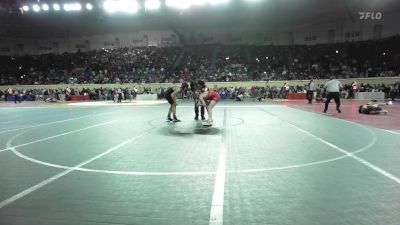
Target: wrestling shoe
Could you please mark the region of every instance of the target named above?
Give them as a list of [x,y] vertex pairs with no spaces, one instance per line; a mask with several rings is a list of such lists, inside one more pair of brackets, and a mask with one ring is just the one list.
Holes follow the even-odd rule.
[[213,120],[209,120],[211,119],[204,121],[202,124],[205,126],[211,126],[213,124]]

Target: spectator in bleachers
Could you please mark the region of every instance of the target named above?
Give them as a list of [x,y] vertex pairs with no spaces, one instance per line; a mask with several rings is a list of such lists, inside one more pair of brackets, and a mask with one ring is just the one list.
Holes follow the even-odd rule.
[[[95,83],[99,84],[110,83],[157,83],[196,80],[200,78],[209,81],[239,81],[262,80],[299,80],[328,78],[332,74],[339,78],[397,76],[400,72],[399,59],[396,55],[400,54],[400,35],[380,40],[311,45],[281,46],[223,46],[207,45],[191,46],[183,48],[177,47],[158,48],[154,47],[119,48],[111,50],[105,49],[87,52],[65,53],[58,55],[50,54],[35,56],[22,56],[16,57],[0,56],[0,85],[31,84],[72,84]],[[387,52],[387,46],[391,46],[391,52]]]
[[17,103],[17,100],[20,104],[21,103],[20,94],[18,89],[15,89],[13,95],[14,93],[14,103]]

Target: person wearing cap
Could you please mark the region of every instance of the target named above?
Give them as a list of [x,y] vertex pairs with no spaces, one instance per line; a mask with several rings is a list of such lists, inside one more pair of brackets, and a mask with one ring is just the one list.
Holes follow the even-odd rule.
[[[181,93],[189,88],[187,83],[182,83],[181,87],[176,86],[172,87],[169,87],[165,93],[165,97],[169,103],[170,105],[170,106],[167,117],[167,121],[180,122],[176,115],[176,105],[177,107],[176,99],[176,95],[177,93]],[[173,114],[173,118],[171,118],[171,113]]]
[[341,113],[340,106],[340,90],[342,87],[342,83],[341,85],[340,81],[336,80],[334,76],[331,76],[329,81],[324,85],[324,88],[327,93],[327,99],[325,102],[325,107],[323,112],[326,113],[328,109],[329,103],[333,98],[336,104],[336,109],[338,113]]

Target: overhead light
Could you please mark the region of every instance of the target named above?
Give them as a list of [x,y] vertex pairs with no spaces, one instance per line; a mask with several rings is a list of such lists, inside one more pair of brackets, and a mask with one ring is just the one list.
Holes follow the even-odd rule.
[[59,4],[53,4],[53,8],[55,11],[59,11],[61,7],[60,6]]
[[82,8],[81,4],[79,3],[75,3],[71,4],[71,10],[76,11],[80,11]]
[[132,13],[136,13],[139,9],[139,5],[137,1],[135,0],[106,0],[103,5],[104,9],[108,12],[110,13],[119,12]]
[[86,5],[86,9],[88,10],[92,10],[93,8],[92,4],[88,3]]
[[182,9],[186,9],[190,7],[191,6],[191,2],[187,0],[166,0],[166,5],[173,8]]
[[229,2],[229,0],[208,0],[208,3],[212,5],[215,5]]
[[24,11],[28,12],[29,10],[29,6],[25,5],[22,7],[23,11]]
[[33,11],[38,12],[40,11],[40,6],[36,4],[32,6],[33,10]]
[[146,0],[145,5],[145,9],[148,10],[155,10],[159,9],[161,4],[159,0]]
[[116,1],[108,0],[104,2],[103,6],[106,11],[112,13],[118,11],[118,7],[116,3],[114,2]]
[[63,6],[65,11],[80,11],[82,8],[81,4],[77,3],[73,3],[69,4],[64,4]]
[[229,2],[231,0],[166,0],[166,5],[169,7],[180,9],[186,9],[192,6],[201,6],[206,4],[215,5]]
[[209,1],[207,0],[195,0],[197,1],[192,1],[191,4],[194,5],[200,6],[204,5]]
[[139,5],[137,1],[131,0],[120,0],[120,11],[130,13],[136,13],[139,9]]
[[70,11],[71,9],[70,10],[70,5],[68,4],[64,4],[63,7],[65,11]]
[[43,4],[42,7],[42,8],[44,11],[48,11],[49,10],[49,6],[47,4]]

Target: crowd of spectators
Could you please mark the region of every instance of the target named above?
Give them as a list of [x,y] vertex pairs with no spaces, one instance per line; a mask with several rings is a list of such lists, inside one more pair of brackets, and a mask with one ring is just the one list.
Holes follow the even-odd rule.
[[384,39],[330,44],[279,46],[270,45],[266,46],[238,45],[234,46],[214,45],[204,45],[160,48],[152,47],[145,47],[110,49],[104,49],[88,52],[66,53],[58,55],[50,54],[32,56],[0,56],[0,85],[31,84],[74,84],[93,83],[97,84],[116,83],[157,83],[187,81],[201,79],[207,81],[301,80],[327,78],[332,75],[342,78],[397,76],[400,74],[400,35]]
[[[138,94],[156,94],[158,99],[164,99],[164,94],[167,88],[160,86],[159,88],[153,89],[150,87],[138,87],[133,86],[129,87],[121,87],[123,86],[115,88],[83,88],[69,87],[64,89],[60,88],[56,89],[13,89],[9,88],[5,89],[0,88],[0,101],[6,101],[10,96],[14,96],[14,99],[30,101],[41,100],[45,101],[50,98],[57,100],[70,100],[72,95],[89,96],[89,100],[112,100],[115,102],[123,100],[134,100]],[[258,86],[254,86],[250,88],[240,87],[224,87],[217,90],[224,99],[235,99],[240,101],[244,99],[286,99],[288,93],[305,93],[309,85],[300,86],[298,85],[292,86],[286,83],[282,86],[266,85],[262,87]],[[385,94],[385,98],[392,98],[393,100],[400,97],[400,82],[395,83],[390,85],[380,84],[371,85],[362,83],[357,86],[357,90],[353,89],[354,85],[349,85],[347,84],[343,86],[342,97],[345,98],[353,98],[352,91],[363,92],[382,92]],[[182,97],[190,99],[193,94],[189,91],[185,93],[184,92]],[[323,85],[320,85],[316,92],[318,97],[323,91]]]
[[95,88],[91,89],[87,88],[68,88],[70,87],[64,89],[60,88],[56,89],[14,89],[8,88],[4,90],[0,88],[0,101],[6,101],[11,96],[15,96],[19,99],[28,101],[32,101],[41,100],[45,101],[49,98],[53,98],[56,100],[64,100],[69,101],[71,96],[89,96],[89,100],[110,100],[117,101],[116,97],[120,92],[124,97],[124,99],[129,100],[135,99],[138,93],[144,94],[145,93],[154,93],[150,88],[137,89],[134,85],[132,88],[127,87],[113,88]]

